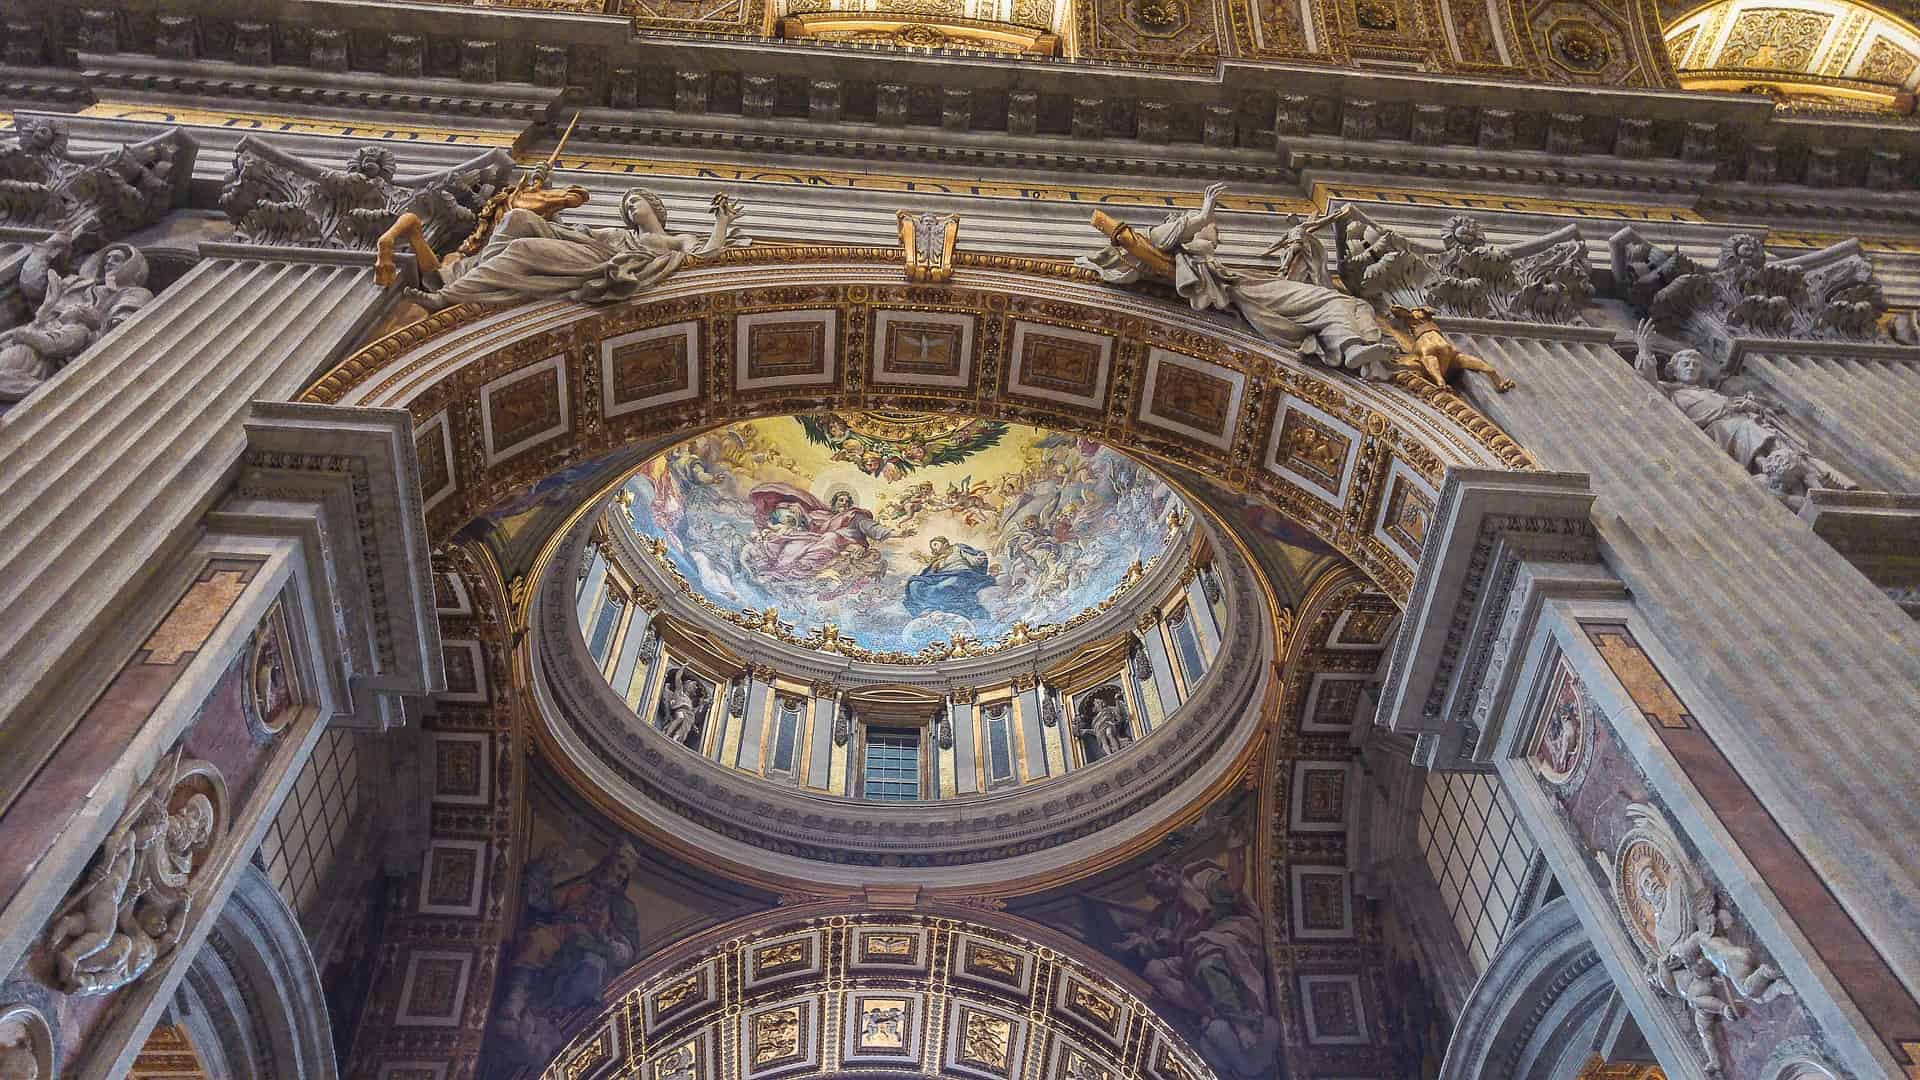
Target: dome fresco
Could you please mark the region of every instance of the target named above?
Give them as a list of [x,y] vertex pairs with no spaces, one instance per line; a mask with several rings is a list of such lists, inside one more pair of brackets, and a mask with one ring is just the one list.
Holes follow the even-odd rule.
[[989,647],[1100,607],[1133,582],[1167,548],[1172,523],[1187,517],[1181,498],[1147,468],[1128,456],[1077,436],[981,418],[904,412],[833,412],[740,423],[678,444],[644,463],[625,485],[633,529],[701,598],[727,613],[777,611],[781,623],[876,654],[915,654],[942,643],[970,641]]

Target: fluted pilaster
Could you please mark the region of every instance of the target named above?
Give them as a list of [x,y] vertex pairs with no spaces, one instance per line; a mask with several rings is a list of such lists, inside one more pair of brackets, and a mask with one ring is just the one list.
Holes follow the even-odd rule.
[[208,248],[205,260],[0,421],[0,476],[6,477],[5,510],[0,522],[0,659],[0,787],[15,790],[59,740],[77,710],[67,698],[86,673],[68,669],[82,650],[98,643],[131,650],[146,628],[122,626],[115,601],[194,539],[203,514],[234,477],[246,436],[240,423],[251,401],[291,397],[373,313],[381,294],[363,257],[290,250]]

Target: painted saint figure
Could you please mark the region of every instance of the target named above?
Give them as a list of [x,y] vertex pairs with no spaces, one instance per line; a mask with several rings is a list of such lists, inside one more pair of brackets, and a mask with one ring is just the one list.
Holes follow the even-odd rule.
[[750,538],[740,558],[747,569],[765,580],[783,583],[802,583],[818,577],[846,555],[866,555],[875,541],[886,539],[893,531],[877,522],[872,512],[857,505],[853,492],[844,488],[833,491],[826,506],[805,491],[784,483],[765,483],[749,492],[759,528]]
[[622,301],[667,278],[689,258],[751,243],[731,231],[740,206],[723,194],[713,199],[714,229],[705,239],[666,232],[666,205],[654,193],[638,188],[628,191],[621,203],[622,228],[580,227],[550,221],[535,211],[516,207],[505,212],[478,254],[445,261],[429,276],[439,283],[428,291],[411,290],[409,296],[432,311],[460,303],[500,304],[565,296],[588,304]]
[[929,542],[929,553],[921,557],[926,565],[906,583],[904,606],[910,615],[917,617],[933,611],[947,612],[971,619],[984,620],[989,617],[978,597],[980,591],[996,583],[987,553],[971,545],[954,543],[945,536],[934,536]]
[[1160,224],[1141,233],[1097,213],[1094,223],[1114,241],[1099,252],[1075,260],[1110,284],[1130,284],[1149,276],[1168,280],[1196,310],[1237,310],[1260,336],[1333,367],[1378,374],[1387,370],[1397,352],[1386,340],[1372,307],[1365,301],[1333,287],[1326,268],[1325,250],[1314,231],[1338,219],[1341,211],[1297,223],[1267,253],[1280,255],[1283,263],[1277,272],[1230,270],[1214,258],[1220,242],[1215,207],[1226,186],[1217,183],[1207,188],[1200,210],[1173,214]]

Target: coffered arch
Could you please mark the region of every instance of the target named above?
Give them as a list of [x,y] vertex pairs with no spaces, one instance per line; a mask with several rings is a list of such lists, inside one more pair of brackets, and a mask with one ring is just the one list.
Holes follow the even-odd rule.
[[1136,1076],[1153,1080],[1210,1080],[1217,1074],[1150,1006],[1154,991],[1136,976],[1070,938],[1002,913],[956,909],[894,914],[812,905],[778,910],[725,924],[656,956],[614,982],[602,998],[602,1012],[588,1019],[545,1072],[546,1077],[737,1077],[937,1076],[984,1080]]
[[462,306],[429,316],[363,348],[307,389],[306,401],[408,409],[414,418],[429,531],[439,541],[487,508],[562,470],[633,459],[673,438],[743,419],[838,407],[968,412],[1084,434],[1131,453],[1172,464],[1274,507],[1354,563],[1391,597],[1405,599],[1419,561],[1434,496],[1447,465],[1531,469],[1527,454],[1455,394],[1408,379],[1399,385],[1371,383],[1313,366],[1220,317],[1204,317],[1153,295],[1110,289],[1064,263],[964,254],[950,285],[906,284],[896,249],[754,247],[682,272],[635,304],[597,308],[559,300],[490,310]]

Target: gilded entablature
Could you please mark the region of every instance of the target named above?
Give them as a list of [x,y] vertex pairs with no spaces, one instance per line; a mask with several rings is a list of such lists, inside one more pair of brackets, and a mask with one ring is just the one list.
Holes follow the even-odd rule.
[[[426,444],[444,458],[422,467],[451,479],[428,513],[435,530],[451,530],[518,488],[559,468],[650,439],[739,420],[826,408],[951,411],[1079,433],[1150,459],[1166,458],[1271,501],[1398,592],[1410,584],[1416,556],[1371,527],[1396,466],[1433,488],[1447,461],[1529,468],[1527,457],[1449,389],[1422,387],[1417,396],[1316,370],[1248,338],[1160,304],[1074,283],[1089,274],[1056,263],[958,252],[955,284],[936,291],[899,283],[899,249],[789,249],[758,247],[727,252],[721,268],[684,270],[644,305],[574,310],[552,324],[553,306],[531,305],[480,335],[472,324],[484,309],[457,307],[395,332],[347,361],[308,390],[310,400],[405,405],[423,427],[448,424],[448,439]],[[749,388],[732,357],[742,324],[762,312],[791,311],[833,311],[839,362],[807,387]],[[971,312],[982,321],[964,381],[901,375],[898,384],[871,381],[874,320],[891,310],[913,312],[933,305],[942,313]],[[566,397],[565,418],[518,445],[493,447],[486,439],[482,389],[558,357],[571,357],[543,392]],[[1342,474],[1338,494],[1292,478],[1272,434],[1279,414],[1292,407],[1316,409],[1351,430],[1358,457]],[[608,394],[617,343],[675,327],[690,328],[701,353],[677,385],[616,403]],[[1231,412],[1212,421],[1212,436],[1179,415],[1199,406],[1144,395],[1155,362],[1243,388],[1214,401]],[[1026,372],[1054,338],[1097,346],[1100,376],[1079,391]],[[796,259],[817,266],[823,257],[841,263],[833,272],[783,270]],[[464,363],[477,349],[489,357],[482,365]]]

